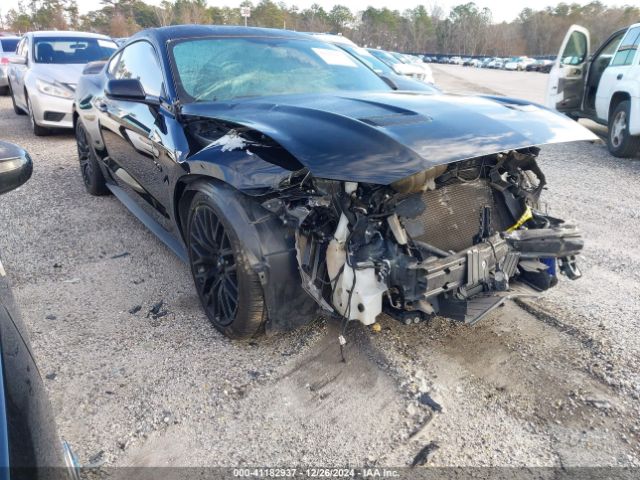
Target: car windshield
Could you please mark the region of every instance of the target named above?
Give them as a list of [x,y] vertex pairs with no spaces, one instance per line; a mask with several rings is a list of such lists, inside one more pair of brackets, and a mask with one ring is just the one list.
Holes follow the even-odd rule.
[[113,41],[105,39],[95,38],[71,37],[38,37],[34,38],[33,57],[36,63],[53,64],[84,64],[95,61],[108,59],[115,51],[118,47]]
[[17,38],[15,39],[0,39],[0,43],[1,47],[0,51],[5,52],[15,52],[19,39]]
[[383,75],[393,75],[394,73],[392,69],[386,64],[374,56],[367,50],[364,48],[348,45],[340,45],[341,48],[360,60],[366,65],[377,73]]
[[185,101],[220,101],[246,97],[342,91],[383,90],[391,89],[376,74],[341,49],[321,41],[273,37],[215,37],[217,38],[185,39],[173,44],[170,49],[177,76],[176,81],[179,96]]
[[392,56],[396,58],[399,62],[405,64],[409,63],[407,59],[402,56],[401,54],[397,53],[391,53]]
[[399,60],[392,55],[386,52],[377,50],[369,50],[371,53],[382,61],[391,66],[396,65],[401,63]]

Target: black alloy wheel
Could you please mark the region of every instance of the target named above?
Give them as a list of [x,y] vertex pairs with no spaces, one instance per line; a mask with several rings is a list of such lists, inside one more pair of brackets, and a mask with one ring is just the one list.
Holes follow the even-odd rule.
[[256,273],[252,271],[242,251],[241,242],[233,229],[232,224],[216,206],[214,200],[207,194],[199,192],[192,201],[188,224],[188,250],[191,269],[198,295],[207,316],[216,328],[231,338],[249,338],[259,334],[263,326],[265,311],[262,288]]
[[94,150],[90,144],[88,135],[84,126],[79,119],[76,125],[75,131],[77,150],[81,173],[86,190],[92,195],[98,196],[105,195],[109,193],[104,177],[97,162]]
[[229,237],[223,226],[211,208],[206,205],[201,205],[193,212],[190,242],[190,256],[192,264],[193,273],[197,288],[209,317],[214,318],[216,324],[225,327],[231,324],[235,318],[238,308],[238,288],[237,267]]

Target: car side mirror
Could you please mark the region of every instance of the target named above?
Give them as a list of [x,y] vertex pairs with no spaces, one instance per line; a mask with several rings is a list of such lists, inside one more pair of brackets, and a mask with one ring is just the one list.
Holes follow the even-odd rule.
[[27,61],[26,57],[18,55],[14,55],[10,57],[9,58],[9,63],[19,65],[26,65]]
[[5,193],[19,187],[27,181],[31,176],[33,167],[32,161],[27,152],[15,145],[7,142],[0,141],[0,194]]
[[105,90],[106,96],[111,99],[118,100],[142,103],[150,105],[159,105],[161,101],[156,97],[146,95],[143,87],[139,79],[112,79],[107,82]]

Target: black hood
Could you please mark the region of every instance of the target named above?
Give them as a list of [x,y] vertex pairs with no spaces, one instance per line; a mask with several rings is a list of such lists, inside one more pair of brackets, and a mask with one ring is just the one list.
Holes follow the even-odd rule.
[[509,150],[545,144],[598,139],[591,132],[568,118],[538,105],[508,98],[391,92],[360,92],[347,95],[296,95],[239,100],[232,103],[195,103],[182,106],[182,115],[213,118],[259,131],[276,141],[317,177],[350,181],[388,184],[434,166]]

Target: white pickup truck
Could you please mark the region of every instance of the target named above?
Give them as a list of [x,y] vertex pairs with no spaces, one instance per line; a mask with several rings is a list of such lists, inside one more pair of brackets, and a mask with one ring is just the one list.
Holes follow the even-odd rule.
[[546,102],[548,107],[565,113],[573,118],[589,118],[608,127],[607,145],[610,152],[617,157],[632,157],[640,152],[640,55],[638,46],[640,42],[640,22],[614,33],[589,57],[590,39],[588,30],[580,26],[574,25],[567,32],[555,64],[550,73]]

